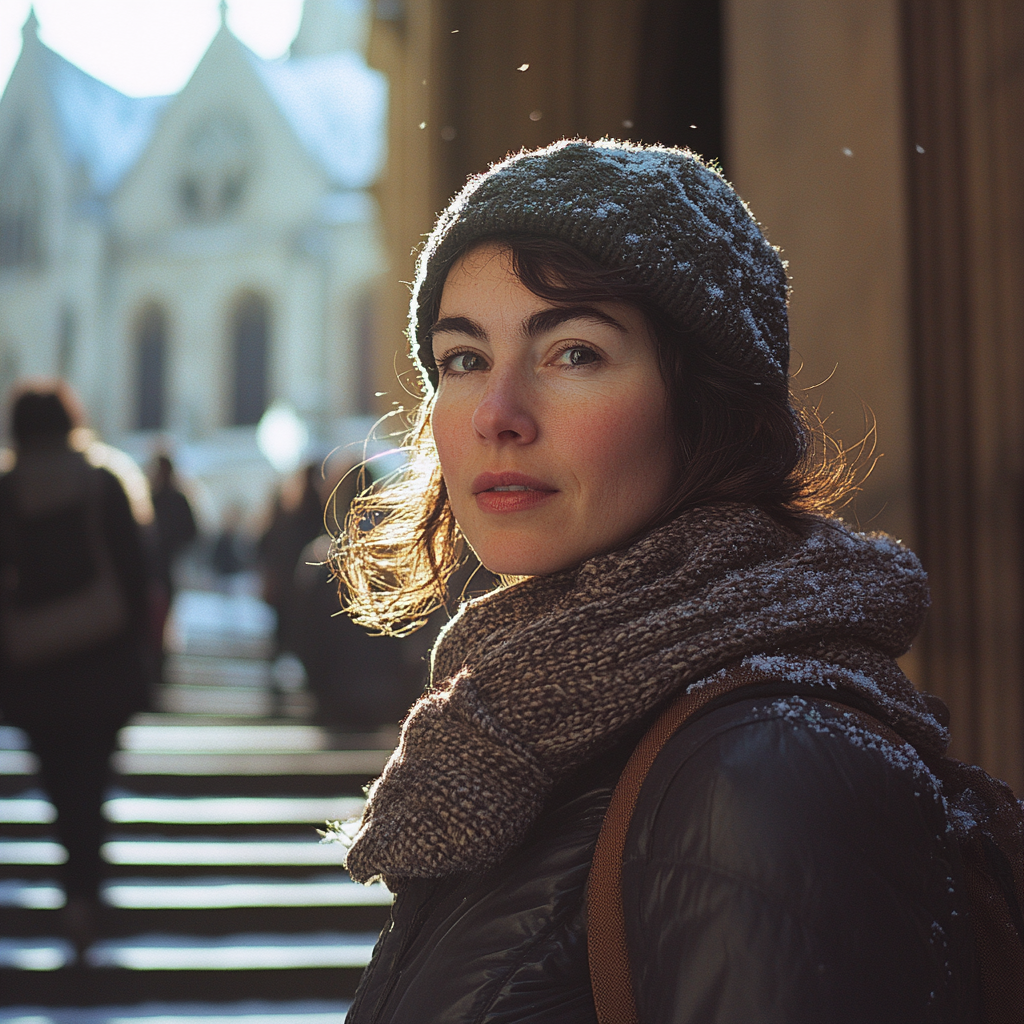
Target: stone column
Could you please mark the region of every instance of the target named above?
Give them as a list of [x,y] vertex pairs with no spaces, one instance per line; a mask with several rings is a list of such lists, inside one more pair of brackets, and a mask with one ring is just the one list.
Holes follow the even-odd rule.
[[919,547],[932,578],[933,604],[921,651],[928,687],[947,700],[954,714],[954,748],[960,757],[980,763],[1021,792],[1024,787],[1024,670],[1022,663],[1021,485],[1024,468],[1024,133],[1024,6],[1015,0],[904,0],[903,15],[909,141],[913,147],[909,167],[913,365],[917,399],[916,424]]

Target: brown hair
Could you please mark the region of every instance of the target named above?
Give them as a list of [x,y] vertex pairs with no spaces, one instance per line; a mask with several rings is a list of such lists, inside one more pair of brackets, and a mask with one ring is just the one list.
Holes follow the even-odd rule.
[[[669,521],[686,508],[711,502],[738,501],[762,508],[780,522],[800,531],[814,514],[828,514],[853,490],[854,469],[843,451],[830,441],[812,413],[795,403],[786,381],[724,364],[674,324],[642,286],[630,284],[558,239],[505,236],[474,241],[472,248],[495,241],[509,253],[514,274],[536,296],[557,303],[625,302],[642,312],[651,327],[672,410],[678,477],[673,493],[645,526],[645,531]],[[333,568],[348,596],[347,609],[358,622],[384,632],[405,632],[416,628],[430,611],[445,601],[448,579],[462,558],[463,542],[449,505],[429,422],[433,393],[428,389],[419,404],[406,447],[411,461],[403,471],[355,500],[342,536],[336,539]],[[466,251],[454,255],[425,299],[436,322],[446,273]]]

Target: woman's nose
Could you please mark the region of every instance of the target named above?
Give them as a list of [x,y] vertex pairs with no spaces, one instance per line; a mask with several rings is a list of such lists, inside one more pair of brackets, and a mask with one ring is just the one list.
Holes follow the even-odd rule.
[[492,371],[487,388],[473,413],[473,426],[480,438],[493,443],[508,443],[529,444],[537,437],[537,424],[529,399],[528,388],[512,374],[503,374]]

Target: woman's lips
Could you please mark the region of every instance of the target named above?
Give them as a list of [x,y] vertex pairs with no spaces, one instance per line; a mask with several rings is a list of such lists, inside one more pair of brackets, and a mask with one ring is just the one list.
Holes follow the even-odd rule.
[[477,476],[472,483],[472,490],[476,498],[477,504],[481,511],[507,513],[523,511],[535,508],[548,501],[557,493],[557,489],[542,481],[517,473],[484,473]]

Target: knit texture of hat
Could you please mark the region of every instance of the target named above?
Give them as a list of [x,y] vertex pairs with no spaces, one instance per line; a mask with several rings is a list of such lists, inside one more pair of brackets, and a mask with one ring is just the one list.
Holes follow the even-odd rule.
[[413,355],[432,384],[438,384],[428,333],[433,312],[426,307],[440,275],[442,281],[455,259],[475,243],[491,237],[534,236],[561,239],[605,268],[619,272],[626,283],[643,286],[655,304],[724,364],[776,378],[788,375],[787,273],[777,250],[767,242],[752,214],[722,175],[689,151],[611,141],[564,140],[542,149],[516,154],[470,180],[442,214],[419,257],[410,311],[409,336]]

